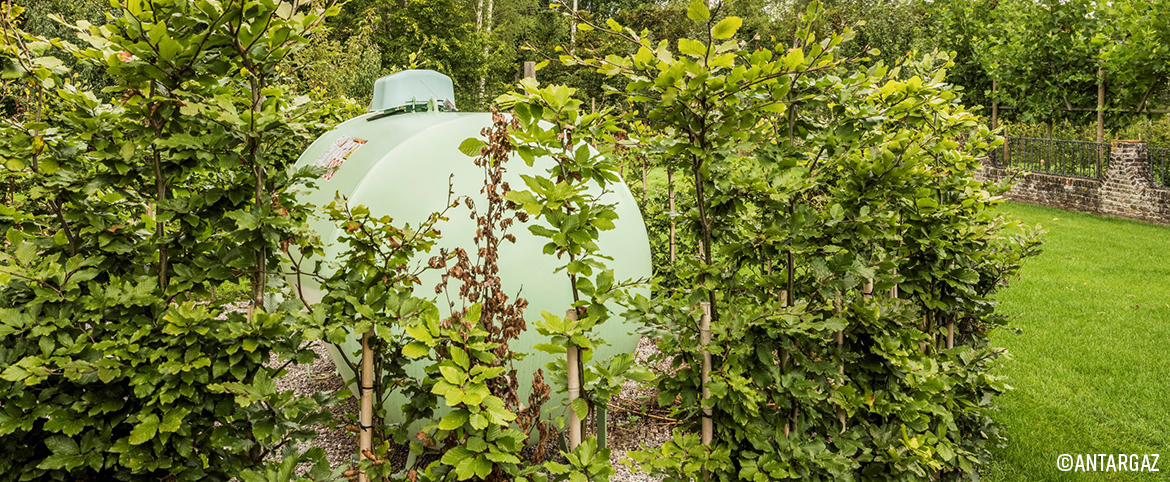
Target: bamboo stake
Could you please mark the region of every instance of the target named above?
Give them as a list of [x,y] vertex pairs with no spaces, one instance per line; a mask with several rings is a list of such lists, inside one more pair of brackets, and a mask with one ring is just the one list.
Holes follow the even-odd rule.
[[[579,368],[579,348],[571,343],[566,349],[567,375],[567,386],[569,406],[569,451],[574,450],[582,441],[582,423],[572,405],[573,401],[579,398],[581,389]],[[566,311],[566,318],[575,321],[577,316],[575,308]]]
[[673,169],[668,167],[668,203],[671,219],[669,229],[669,259],[672,264],[676,258],[676,223],[674,218],[675,206],[675,199],[673,185]]
[[[712,363],[712,357],[707,348],[711,341],[710,323],[711,319],[711,305],[707,302],[701,302],[700,306],[703,312],[700,324],[700,340],[703,358],[701,371],[702,389],[702,398],[704,402],[710,398],[709,382]],[[713,438],[713,432],[712,409],[704,404],[702,411],[701,438],[703,445],[710,445]]]
[[[371,453],[372,444],[373,412],[373,384],[374,376],[373,369],[374,363],[372,350],[370,346],[370,338],[375,335],[372,328],[363,334],[361,340],[362,351],[361,368],[361,375],[359,388],[360,398],[360,408],[359,421],[360,425],[359,450],[361,457],[369,457],[365,454]],[[368,477],[364,471],[359,471],[358,478],[359,482],[368,482]]]

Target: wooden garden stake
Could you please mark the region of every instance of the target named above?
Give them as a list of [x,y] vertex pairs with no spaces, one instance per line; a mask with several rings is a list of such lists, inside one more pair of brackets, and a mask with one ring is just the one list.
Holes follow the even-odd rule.
[[[993,100],[992,105],[991,129],[995,130],[998,126],[998,117],[999,107],[997,101]],[[997,88],[997,81],[993,79],[992,84],[992,88],[993,96]]]
[[[846,414],[843,407],[837,407],[837,413],[838,419],[841,425],[841,434],[846,430]],[[843,330],[842,330],[835,333],[835,341],[839,349],[843,346]],[[842,358],[840,367],[841,383],[844,384],[845,380],[844,376],[845,372],[845,363],[844,358]],[[836,310],[839,315],[842,310],[842,301],[839,296],[836,300]]]
[[954,323],[948,323],[947,331],[948,330],[946,341],[946,348],[951,350],[954,346]]
[[712,409],[704,404],[710,397],[709,383],[712,360],[711,354],[707,348],[711,341],[710,323],[711,319],[711,305],[707,302],[701,302],[700,306],[703,313],[700,324],[700,340],[703,358],[701,372],[703,406],[702,411],[703,415],[701,425],[701,440],[704,445],[710,445],[713,438],[713,432]]
[[1004,162],[1003,166],[1005,167],[1007,166],[1009,151],[1008,130],[1005,126],[1004,133],[1004,137],[1005,141],[1003,145],[1003,162]]
[[[923,320],[919,328],[924,332],[928,331],[927,330],[927,321],[928,315],[924,315]],[[926,344],[923,340],[920,344],[920,349],[925,355],[926,351]]]
[[[579,348],[571,343],[566,349],[567,389],[570,408],[569,413],[569,451],[573,450],[582,442],[582,423],[572,405],[573,401],[579,398],[581,389],[579,368]],[[568,309],[565,316],[569,320],[576,320],[576,309]]]
[[1097,108],[1096,131],[1096,138],[1098,153],[1096,160],[1096,165],[1098,177],[1103,175],[1101,158],[1104,150],[1101,145],[1104,141],[1104,119],[1105,97],[1105,74],[1103,69],[1099,68],[1097,73],[1098,77],[1098,91]]
[[673,169],[668,167],[668,205],[671,218],[669,229],[669,260],[673,263],[676,258],[676,243],[675,239],[676,233],[676,223],[674,219],[675,205],[675,201],[673,185]]
[[[1103,68],[1099,68],[1097,73],[1098,79],[1097,117],[1096,124],[1096,143],[1104,143],[1104,118],[1105,96],[1105,73]],[[1098,169],[1100,172],[1100,159],[1098,159]]]
[[647,162],[643,162],[642,170],[642,174],[643,202],[645,203],[647,200],[648,192],[647,188],[648,182],[648,170],[649,170]]
[[[781,374],[785,374],[788,363],[789,355],[787,348],[781,347],[779,351],[780,356]],[[788,295],[787,290],[781,290],[779,296],[782,309],[788,307]],[[786,438],[790,435],[792,420],[787,420],[783,428],[783,433]],[[795,408],[792,416],[794,419],[795,413]]]
[[[359,388],[360,396],[360,408],[359,421],[360,425],[359,452],[362,457],[369,457],[365,454],[371,453],[372,444],[373,412],[373,384],[374,376],[373,369],[374,365],[373,352],[370,346],[370,338],[375,335],[372,328],[363,334],[361,340],[362,351],[361,366],[361,375]],[[358,476],[359,482],[365,482],[369,480],[364,471],[359,471]]]

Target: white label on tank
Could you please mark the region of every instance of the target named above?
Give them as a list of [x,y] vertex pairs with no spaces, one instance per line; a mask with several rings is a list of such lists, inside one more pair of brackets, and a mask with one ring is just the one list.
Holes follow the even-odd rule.
[[323,176],[325,180],[330,180],[338,169],[352,153],[367,142],[366,140],[347,136],[339,138],[327,149],[319,156],[313,164],[316,167],[323,167],[327,170]]

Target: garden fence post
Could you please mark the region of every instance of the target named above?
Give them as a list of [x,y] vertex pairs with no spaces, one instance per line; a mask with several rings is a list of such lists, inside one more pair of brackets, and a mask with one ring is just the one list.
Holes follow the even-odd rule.
[[702,317],[700,323],[700,340],[703,358],[701,371],[702,391],[702,411],[703,415],[701,425],[701,440],[704,445],[710,445],[713,438],[713,432],[712,409],[705,404],[710,397],[709,383],[712,359],[708,346],[711,341],[710,323],[711,319],[711,305],[707,302],[701,302],[700,306],[702,311]]
[[[570,341],[566,349],[566,355],[567,387],[569,407],[569,451],[573,450],[580,444],[582,437],[582,423],[572,405],[573,401],[579,398],[581,389],[579,368],[579,348]],[[575,321],[577,318],[576,309],[569,309],[566,313],[566,319]]]
[[[359,447],[360,457],[371,458],[373,418],[373,384],[374,376],[373,369],[374,365],[373,352],[370,346],[370,338],[375,335],[372,328],[363,334],[361,339],[362,355],[361,375],[359,387],[360,397],[360,411],[359,420],[360,426]],[[358,477],[359,482],[365,482],[369,480],[365,472],[359,470]]]
[[523,78],[528,79],[535,79],[535,61],[525,61],[523,64]]

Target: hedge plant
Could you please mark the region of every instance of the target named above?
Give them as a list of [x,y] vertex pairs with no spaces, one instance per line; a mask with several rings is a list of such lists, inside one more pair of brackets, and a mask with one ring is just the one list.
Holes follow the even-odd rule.
[[[21,8],[5,5],[0,56],[5,66],[4,81],[27,91],[13,115],[0,122],[0,159],[7,177],[23,186],[22,196],[0,206],[0,221],[6,231],[0,254],[0,448],[0,478],[11,480],[200,480],[324,479],[330,474],[321,449],[309,446],[312,424],[328,422],[328,396],[297,397],[275,385],[290,365],[313,360],[303,331],[289,316],[292,307],[263,310],[264,295],[278,288],[267,280],[289,240],[301,235],[308,207],[297,202],[292,188],[307,181],[307,174],[285,170],[303,146],[298,140],[315,135],[344,104],[305,102],[284,85],[287,57],[305,44],[307,35],[336,10],[274,1],[130,0],[113,4],[113,16],[101,27],[81,22],[74,26],[85,46],[32,36],[17,29]],[[213,287],[242,277],[251,281],[249,301],[239,310],[204,302]],[[62,59],[67,55],[103,71],[110,85],[98,94],[74,80]]]
[[[991,370],[1004,353],[987,343],[987,334],[1007,321],[995,311],[994,292],[1014,276],[1022,259],[1037,252],[1034,234],[994,210],[1003,188],[976,179],[980,158],[1001,141],[964,107],[956,89],[946,82],[947,55],[913,53],[895,66],[839,56],[840,46],[851,39],[853,31],[818,39],[808,27],[777,46],[736,37],[741,19],[722,15],[723,5],[690,2],[687,16],[700,27],[700,36],[661,43],[611,21],[603,25],[578,17],[583,25],[629,42],[631,55],[564,55],[561,61],[609,75],[615,96],[642,109],[649,132],[637,140],[664,167],[689,178],[682,188],[679,259],[666,272],[653,299],[636,299],[631,315],[649,326],[671,371],[658,377],[658,403],[686,422],[665,445],[632,453],[632,464],[669,480],[955,480],[976,477],[989,445],[1002,442],[989,416],[995,395],[1008,388]],[[711,305],[714,365],[704,398],[698,320],[701,302]],[[703,406],[711,409],[715,440],[705,446],[698,435]],[[811,26],[821,9],[813,2],[805,15]]]

